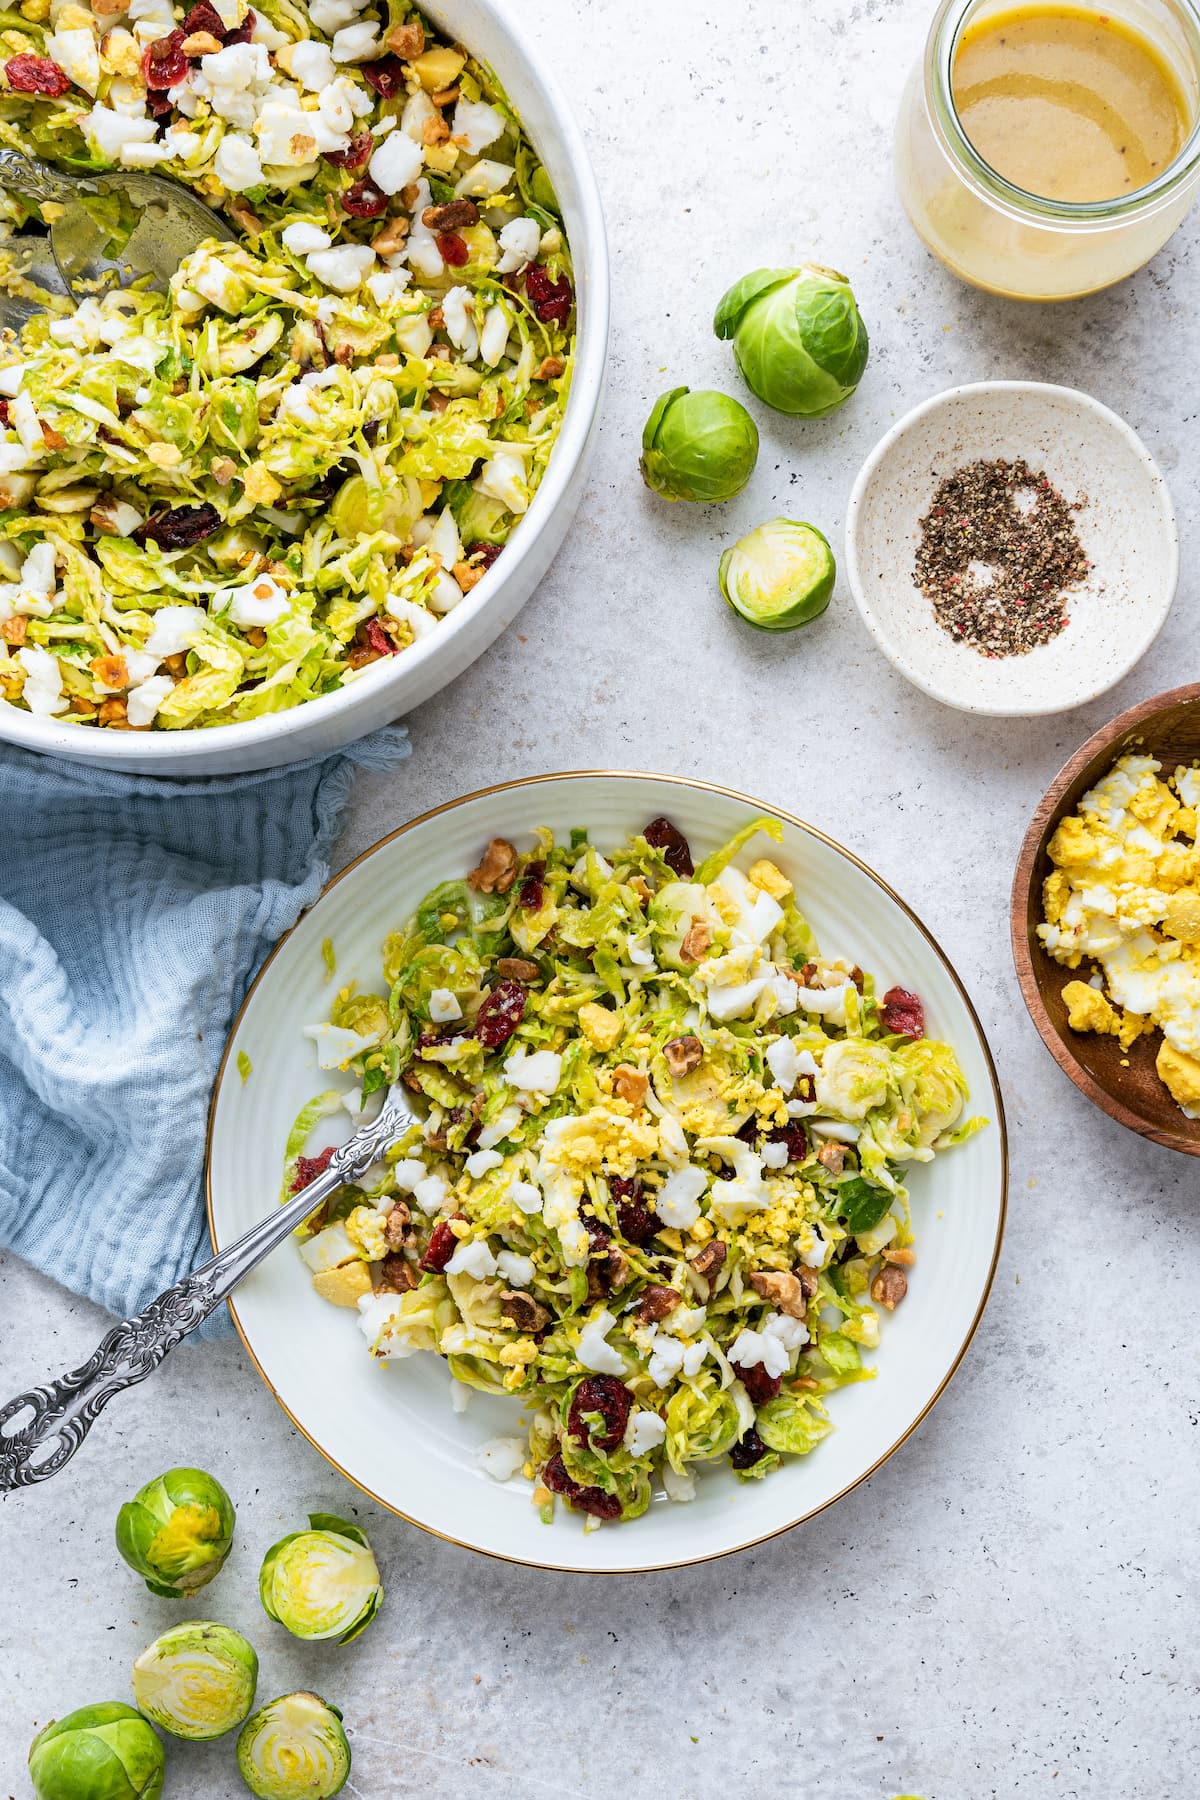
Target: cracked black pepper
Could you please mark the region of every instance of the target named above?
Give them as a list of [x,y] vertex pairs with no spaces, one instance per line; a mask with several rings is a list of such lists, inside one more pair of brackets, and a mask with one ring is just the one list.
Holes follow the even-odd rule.
[[941,480],[923,519],[914,572],[919,591],[931,602],[937,622],[955,639],[989,658],[1025,654],[1057,636],[1067,625],[1066,595],[1087,577],[1092,566],[1079,541],[1074,516],[1087,501],[1066,502],[1043,472],[1031,470],[1023,460],[994,459],[967,464]]

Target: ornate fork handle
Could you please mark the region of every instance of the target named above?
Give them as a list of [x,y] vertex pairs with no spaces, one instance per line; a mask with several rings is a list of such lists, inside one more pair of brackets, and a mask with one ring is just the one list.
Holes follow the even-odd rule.
[[[383,1151],[414,1121],[404,1099],[393,1092],[381,1112],[335,1152],[328,1166],[291,1201],[262,1220],[214,1258],[159,1295],[141,1313],[114,1326],[83,1366],[22,1394],[0,1408],[0,1492],[34,1485],[57,1473],[76,1452],[105,1405],[118,1394],[146,1379],[185,1336],[195,1330],[257,1265],[343,1183],[360,1178]],[[32,1415],[25,1423],[17,1423],[26,1412]]]
[[9,189],[39,204],[46,202],[68,202],[77,199],[82,187],[85,192],[92,184],[59,173],[50,166],[15,149],[5,147],[0,149],[0,188]]

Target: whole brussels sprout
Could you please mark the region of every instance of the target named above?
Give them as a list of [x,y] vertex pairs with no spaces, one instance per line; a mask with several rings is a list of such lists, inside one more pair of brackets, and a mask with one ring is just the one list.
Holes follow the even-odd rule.
[[356,1526],[333,1515],[311,1514],[309,1530],[286,1535],[267,1552],[260,1573],[260,1597],[266,1613],[299,1638],[349,1643],[367,1628],[384,1596],[378,1568],[366,1535]]
[[813,263],[796,268],[755,270],[734,284],[720,300],[713,322],[717,337],[733,341],[735,359],[745,380],[757,397],[781,412],[813,418],[823,417],[839,408],[856,390],[868,360],[869,338],[848,280],[837,272]]
[[739,402],[717,391],[693,391],[681,386],[658,397],[643,430],[640,469],[646,484],[667,499],[709,503],[728,500],[741,491],[751,476],[757,460],[759,437],[754,420]]
[[150,1725],[137,1712],[122,1703],[110,1702],[81,1707],[59,1721],[51,1721],[35,1738],[29,1750],[29,1774],[37,1800],[157,1800],[162,1791],[165,1761],[163,1746]]
[[253,1705],[258,1669],[257,1653],[243,1636],[229,1627],[210,1621],[189,1621],[170,1628],[143,1651],[133,1664],[132,1687],[139,1710],[154,1724],[183,1740],[199,1741],[217,1738],[243,1722]]
[[243,1727],[237,1742],[237,1764],[245,1784],[259,1800],[323,1800],[338,1793],[348,1780],[352,1753],[341,1724],[341,1712],[312,1692],[300,1691],[277,1698],[256,1712]]
[[216,1479],[200,1469],[180,1468],[170,1470],[144,1486],[132,1500],[121,1507],[116,1522],[116,1545],[123,1559],[142,1576],[151,1592],[164,1598],[187,1598],[214,1578],[227,1558],[232,1542],[236,1513],[227,1493]]

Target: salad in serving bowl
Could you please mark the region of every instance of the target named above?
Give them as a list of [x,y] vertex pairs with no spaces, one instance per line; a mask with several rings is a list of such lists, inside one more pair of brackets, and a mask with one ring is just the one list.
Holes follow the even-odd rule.
[[[226,211],[238,240],[201,245],[162,293],[135,288],[97,294],[76,308],[54,292],[0,352],[0,698],[19,713],[93,733],[164,732],[247,724],[347,690],[438,633],[521,532],[563,426],[574,374],[576,277],[555,189],[499,79],[404,0],[314,0],[314,4],[131,0],[128,8],[31,0],[0,22],[0,140],[30,146],[68,170],[156,167]],[[4,194],[0,287],[25,291],[18,267],[27,203]],[[128,225],[113,211],[114,243]]]
[[[357,1187],[342,1188],[301,1232],[300,1253],[324,1299],[355,1308],[373,1357],[388,1363],[424,1352],[445,1357],[456,1384],[518,1401],[527,1429],[481,1445],[482,1467],[501,1481],[522,1471],[546,1520],[559,1500],[591,1521],[632,1519],[645,1511],[657,1484],[675,1501],[692,1500],[702,1468],[721,1458],[746,1482],[812,1450],[834,1426],[824,1402],[836,1389],[871,1378],[881,1313],[902,1303],[915,1257],[905,1173],[973,1135],[985,1122],[966,1113],[967,1086],[953,1047],[925,1036],[923,1001],[899,985],[880,994],[869,972],[821,953],[784,870],[748,847],[762,836],[782,838],[778,820],[757,818],[698,864],[678,827],[659,816],[622,844],[539,830],[529,851],[494,837],[475,868],[437,884],[384,946],[379,991],[343,987],[327,1020],[307,1028],[322,1065],[354,1076],[353,1112],[401,1078],[426,1114]],[[330,1158],[308,1153],[317,1120],[345,1103],[336,1089],[306,1104],[289,1138],[284,1190],[299,1190]]]

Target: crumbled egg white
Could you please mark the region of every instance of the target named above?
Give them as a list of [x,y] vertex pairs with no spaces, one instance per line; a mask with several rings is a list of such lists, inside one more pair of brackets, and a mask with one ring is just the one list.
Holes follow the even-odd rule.
[[580,1363],[594,1372],[622,1375],[626,1368],[626,1361],[618,1350],[606,1341],[616,1322],[615,1317],[606,1307],[590,1319],[581,1330],[576,1354]]

